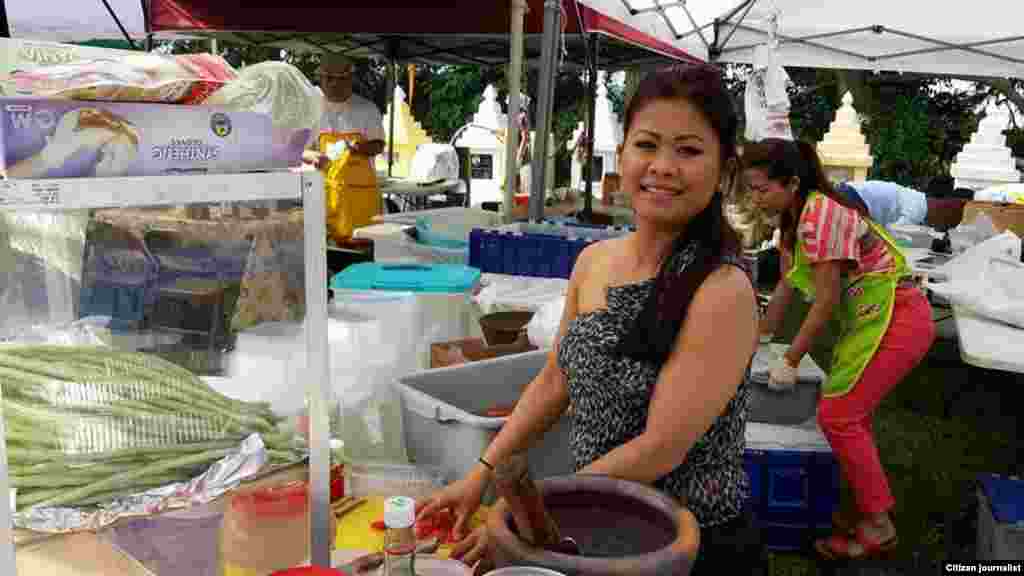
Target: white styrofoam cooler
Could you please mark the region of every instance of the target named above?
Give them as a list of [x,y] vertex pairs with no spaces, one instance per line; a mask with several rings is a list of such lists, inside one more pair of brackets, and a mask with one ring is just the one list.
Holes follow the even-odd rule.
[[[479,416],[496,405],[510,405],[516,402],[524,389],[542,369],[550,351],[541,350],[420,372],[397,380],[395,385],[402,399],[403,422],[410,459],[415,463],[442,467],[448,481],[455,480],[470,472],[506,419]],[[563,416],[528,453],[529,466],[535,478],[574,473],[569,446],[569,420]]]

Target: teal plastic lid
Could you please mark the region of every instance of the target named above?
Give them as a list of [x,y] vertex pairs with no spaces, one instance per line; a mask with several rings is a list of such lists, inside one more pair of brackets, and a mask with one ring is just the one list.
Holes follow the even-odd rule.
[[463,293],[472,290],[480,280],[481,273],[479,269],[463,265],[451,264],[405,263],[386,263],[366,262],[352,265],[336,275],[332,278],[330,287],[334,290],[363,291],[391,291],[437,293]]

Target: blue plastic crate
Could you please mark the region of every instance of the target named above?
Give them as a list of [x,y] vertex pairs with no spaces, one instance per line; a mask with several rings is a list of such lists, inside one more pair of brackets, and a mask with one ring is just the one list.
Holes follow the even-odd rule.
[[831,452],[791,450],[758,450],[746,449],[745,454],[745,465],[751,484],[750,504],[756,524],[761,531],[762,541],[769,550],[790,551],[806,549],[816,536],[828,533],[832,528],[831,517],[839,504],[840,480],[838,463]]
[[104,316],[123,321],[136,322],[142,321],[145,315],[146,301],[151,286],[145,282],[120,282],[98,279],[84,286],[81,291],[79,310],[79,317]]
[[629,232],[631,228],[565,224],[547,221],[538,223],[523,223],[495,229],[475,229],[470,233],[469,263],[483,272],[536,277],[569,278],[576,260],[585,247],[595,242],[620,236]]
[[86,255],[79,301],[79,317],[102,316],[125,322],[141,322],[156,299],[156,283],[159,273],[159,265],[142,245],[114,246],[90,242],[85,251]]

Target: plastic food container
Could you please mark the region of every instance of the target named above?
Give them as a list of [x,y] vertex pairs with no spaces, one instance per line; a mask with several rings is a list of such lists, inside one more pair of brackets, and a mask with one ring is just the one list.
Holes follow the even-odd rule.
[[[385,326],[389,331],[386,340],[414,347],[414,354],[403,351],[401,361],[414,360],[419,369],[429,368],[430,362],[429,343],[473,337],[474,311],[471,295],[479,285],[481,274],[479,269],[455,264],[391,263],[361,263],[350,266],[332,278],[331,287],[335,295],[335,310],[359,316],[387,319]],[[412,306],[397,307],[394,301],[404,302],[412,297]],[[400,313],[405,316],[395,318]]]
[[[222,551],[225,565],[225,576],[235,575],[266,574],[288,569],[301,564],[309,558],[309,512],[308,485],[303,482],[292,482],[278,486],[243,491],[231,496],[225,513]],[[332,514],[331,523],[332,535],[336,530],[336,522]]]
[[377,496],[382,497],[407,496],[417,500],[425,499],[445,485],[445,477],[440,467],[434,466],[420,466],[375,462],[358,462],[345,464],[345,494],[355,497]]

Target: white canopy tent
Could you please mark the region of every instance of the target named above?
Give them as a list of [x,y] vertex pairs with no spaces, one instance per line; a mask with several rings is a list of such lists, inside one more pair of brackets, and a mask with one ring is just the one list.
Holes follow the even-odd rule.
[[820,0],[816,2],[806,0],[580,0],[585,4],[613,18],[626,19],[634,26],[656,37],[673,37],[675,46],[702,59],[723,62],[750,63],[754,47],[769,40],[772,16],[778,14],[779,62],[785,66],[906,72],[969,77],[1024,78],[1024,2],[1008,0],[975,0],[967,4],[945,6],[926,0]]

